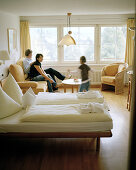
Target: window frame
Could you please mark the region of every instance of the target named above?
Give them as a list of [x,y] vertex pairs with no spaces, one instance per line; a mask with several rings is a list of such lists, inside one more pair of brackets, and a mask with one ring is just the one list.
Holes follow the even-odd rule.
[[[101,24],[99,25],[100,27],[99,37],[100,35],[99,39],[100,37],[100,43],[99,56],[99,63],[104,64],[116,63],[121,62],[122,64],[123,61],[115,60],[117,61],[113,60],[107,61],[109,60],[105,61],[102,61],[101,58],[101,27],[119,27],[123,26],[121,27],[126,26],[127,29],[127,26],[127,24]],[[124,57],[124,61],[125,63],[125,55]],[[126,32],[127,30],[126,28]],[[126,36],[127,36],[127,35],[126,34]]]
[[[71,28],[72,27],[94,27],[94,61],[89,61],[87,62],[90,66],[91,64],[96,65],[103,65],[113,63],[122,62],[120,61],[102,61],[100,60],[101,48],[101,27],[111,27],[122,26],[126,26],[127,28],[127,24],[125,23],[121,23],[123,24],[72,24]],[[57,57],[57,61],[49,61],[43,62],[43,67],[44,65],[49,66],[75,66],[79,65],[79,61],[64,61],[64,47],[62,46],[58,46],[57,44]],[[33,28],[55,28],[53,27],[57,28],[57,43],[58,44],[64,35],[63,32],[63,28],[68,26],[65,24],[33,24],[28,27]],[[124,59],[125,61],[125,57],[124,55]]]
[[[29,30],[30,32],[30,28],[57,28],[57,45],[58,43],[58,26],[56,25],[29,25]],[[43,65],[45,65],[45,63],[47,63],[51,64],[56,63],[57,65],[58,61],[58,55],[59,57],[58,48],[58,44],[57,47],[57,61],[45,61],[47,62],[43,61]],[[31,37],[30,36],[30,38],[31,38]]]
[[[86,63],[91,64],[97,63],[96,62],[96,39],[95,38],[96,38],[95,34],[96,30],[96,25],[92,24],[94,25],[90,24],[83,24],[85,25],[79,24],[81,25],[77,24],[72,24],[71,28],[72,27],[94,27],[94,59],[93,61],[89,61]],[[65,63],[69,64],[72,64],[74,62],[75,64],[79,64],[79,61],[68,61],[64,61],[64,46],[62,47],[61,45],[61,48],[63,48],[63,54],[62,59],[63,57],[62,64],[67,64]],[[63,31],[65,26],[66,28],[66,25],[63,25],[62,30],[62,36],[61,34],[62,38],[64,36],[64,32]]]

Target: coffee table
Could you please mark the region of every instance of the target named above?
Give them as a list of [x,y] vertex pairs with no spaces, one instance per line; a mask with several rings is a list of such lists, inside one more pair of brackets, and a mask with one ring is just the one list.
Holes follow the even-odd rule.
[[78,92],[78,87],[81,83],[81,79],[75,79],[78,81],[76,81],[73,79],[65,79],[67,80],[63,80],[62,83],[64,87],[64,93],[66,93],[66,88],[71,87],[72,89],[72,93],[74,93],[74,87],[76,87],[77,88],[77,92]]

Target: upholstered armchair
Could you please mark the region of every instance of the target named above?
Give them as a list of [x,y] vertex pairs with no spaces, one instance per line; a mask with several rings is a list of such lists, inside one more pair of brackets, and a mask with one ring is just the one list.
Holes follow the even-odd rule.
[[115,94],[118,94],[123,93],[124,89],[124,73],[126,69],[127,65],[126,67],[126,64],[120,63],[114,63],[116,64],[111,64],[106,66],[102,69],[101,76],[101,90],[105,90],[111,88],[111,87],[115,87]]
[[41,81],[37,82],[33,81],[30,81],[26,79],[26,75],[24,73],[23,69],[21,65],[21,62],[16,63],[18,64],[11,64],[9,68],[9,71],[13,76],[22,90],[23,94],[24,93],[31,87],[35,93],[36,94],[38,94],[40,92],[45,92],[47,89],[47,82],[45,81]]

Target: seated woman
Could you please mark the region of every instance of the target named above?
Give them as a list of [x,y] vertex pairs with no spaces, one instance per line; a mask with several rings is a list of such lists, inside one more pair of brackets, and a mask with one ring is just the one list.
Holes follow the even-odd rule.
[[57,88],[57,84],[56,83],[52,78],[50,75],[46,74],[44,70],[43,70],[41,66],[41,62],[43,61],[43,55],[41,54],[37,54],[36,57],[36,61],[32,63],[31,67],[30,68],[30,73],[29,77],[30,75],[30,80],[33,81],[47,81],[48,89],[49,92],[53,92],[53,90],[52,86]]

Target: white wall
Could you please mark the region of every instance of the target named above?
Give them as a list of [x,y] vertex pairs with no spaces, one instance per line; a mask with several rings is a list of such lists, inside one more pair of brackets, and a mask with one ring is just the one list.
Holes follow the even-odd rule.
[[[0,50],[8,50],[8,46],[7,29],[10,28],[15,28],[17,31],[17,54],[14,56],[12,56],[11,60],[7,61],[5,61],[5,64],[0,65],[0,79],[3,79],[1,78],[6,77],[7,73],[8,73],[8,69],[9,65],[16,62],[20,55],[20,20],[19,16],[11,15],[13,14],[8,14],[1,12],[0,13]],[[4,76],[2,76],[3,73]]]

